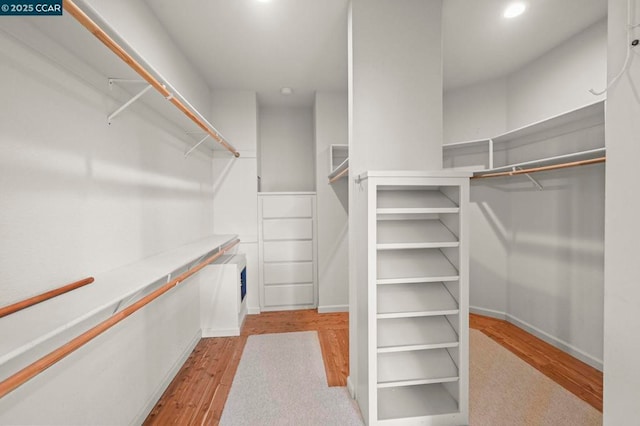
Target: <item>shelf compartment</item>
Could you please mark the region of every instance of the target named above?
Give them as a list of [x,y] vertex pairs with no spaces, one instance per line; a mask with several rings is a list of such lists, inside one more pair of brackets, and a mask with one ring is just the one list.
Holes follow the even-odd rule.
[[377,352],[381,353],[411,351],[427,349],[434,349],[455,347],[459,346],[458,335],[451,324],[445,316],[426,316],[428,317],[384,319],[377,321]]
[[440,283],[414,284],[399,284],[391,286],[379,286],[377,296],[377,319],[392,318],[402,318],[458,314],[458,303],[447,289],[444,284]]
[[425,248],[458,247],[459,243],[458,238],[438,219],[430,220],[381,220],[377,222],[377,250],[383,250],[402,249]]
[[459,408],[457,400],[450,394],[442,384],[427,385],[407,387],[385,388],[378,390],[378,419],[382,421],[404,418],[421,417],[455,413],[459,413]]
[[459,206],[439,190],[439,187],[419,187],[408,189],[404,188],[402,189],[379,189],[377,192],[377,214],[400,214],[443,213],[459,213]]
[[428,350],[410,351],[378,354],[377,377],[377,384],[378,388],[406,386],[413,386],[427,384],[453,382],[458,381],[458,369],[447,349],[432,349]]
[[429,248],[423,249],[386,250],[377,252],[377,284],[413,283],[424,282],[451,281],[458,279],[458,271],[447,258],[439,249]]
[[568,126],[574,126],[578,125],[582,128],[599,125],[604,123],[604,117],[605,103],[602,99],[590,104],[571,110],[499,135],[492,138],[495,143],[504,143],[523,138],[535,135],[541,138],[549,138],[560,134]]

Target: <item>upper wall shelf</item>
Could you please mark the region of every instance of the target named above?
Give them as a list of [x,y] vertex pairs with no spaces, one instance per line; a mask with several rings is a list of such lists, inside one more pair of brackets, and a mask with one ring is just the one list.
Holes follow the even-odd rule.
[[348,168],[349,164],[348,151],[348,145],[338,144],[330,145],[329,160],[329,170],[330,172],[328,176],[330,184],[333,183],[343,177],[348,176]]
[[[208,146],[210,150],[227,150],[237,156],[237,151],[193,105],[165,78],[94,11],[83,2],[82,10],[71,1],[64,1],[65,13],[61,16],[50,20],[19,18],[3,24],[2,30],[21,43],[90,86],[127,106],[139,98],[139,102],[160,116],[163,123],[170,123],[179,129],[179,134],[189,146],[185,151],[186,153],[207,135],[220,143],[214,144],[202,144],[201,148]],[[109,122],[108,116],[113,118],[114,107],[105,112],[105,125]],[[145,95],[142,90],[145,86],[155,88]]]
[[496,165],[497,161],[495,160],[499,147],[501,151],[514,148],[514,142],[533,143],[551,139],[580,130],[604,125],[605,100],[598,101],[499,135],[487,138],[443,144],[443,154],[446,165],[447,160],[471,152],[475,155],[484,155],[483,165],[468,165],[462,166],[455,164],[451,168],[473,171],[476,175],[497,171],[515,170],[526,166],[537,165],[549,165],[560,164],[568,160],[573,161],[590,160],[605,155],[604,138],[599,142],[597,147],[588,147],[591,149],[577,150],[573,149],[553,156],[522,161],[508,162],[506,155],[501,165]]

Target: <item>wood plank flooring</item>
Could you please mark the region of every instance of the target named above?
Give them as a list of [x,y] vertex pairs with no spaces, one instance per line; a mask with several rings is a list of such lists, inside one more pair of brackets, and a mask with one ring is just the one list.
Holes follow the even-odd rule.
[[191,425],[217,425],[219,421],[247,339],[250,335],[304,331],[317,331],[323,356],[329,386],[345,386],[348,373],[348,313],[318,314],[316,310],[270,312],[247,316],[240,337],[206,338],[201,340],[145,421],[145,425],[163,425],[168,424]]
[[601,412],[602,411],[603,373],[512,324],[506,321],[478,315],[470,314],[470,327],[479,330],[557,383]]
[[[348,373],[348,313],[318,314],[316,310],[294,311],[271,312],[247,316],[240,337],[212,338],[202,339],[145,421],[146,425],[185,424],[217,425],[219,421],[248,336],[255,334],[278,333],[316,330],[318,334],[329,386],[345,386]],[[470,327],[479,330],[570,391],[602,412],[602,373],[583,363],[513,325],[504,321],[472,314],[470,318]]]

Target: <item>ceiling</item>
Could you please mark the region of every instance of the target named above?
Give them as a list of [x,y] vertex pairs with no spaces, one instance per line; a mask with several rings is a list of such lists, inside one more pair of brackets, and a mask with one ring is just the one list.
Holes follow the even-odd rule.
[[[261,105],[312,105],[314,91],[347,90],[347,17],[349,0],[145,0],[174,40],[212,88],[256,90]],[[509,0],[443,0],[444,88],[458,87],[508,74],[606,16],[607,0],[529,0],[528,10],[519,17],[509,20],[502,18],[502,12]],[[292,87],[293,94],[285,97],[279,93],[282,87]]]

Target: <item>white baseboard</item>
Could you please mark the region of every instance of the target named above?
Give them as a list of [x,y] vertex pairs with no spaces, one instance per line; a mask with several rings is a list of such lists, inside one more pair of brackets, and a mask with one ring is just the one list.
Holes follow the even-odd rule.
[[174,364],[148,402],[141,412],[131,424],[134,425],[142,425],[146,419],[170,384],[189,357],[201,339],[201,331],[199,329],[176,362]]
[[470,307],[469,312],[477,314],[505,320],[513,324],[546,342],[587,364],[603,372],[603,361],[596,358],[590,355],[570,344],[512,315],[503,312],[476,307]]
[[352,398],[355,399],[356,397],[355,392],[355,388],[351,379],[351,376],[348,376],[347,379],[347,389]]
[[508,321],[552,345],[560,349],[574,357],[603,372],[603,361],[591,356],[583,351],[568,343],[545,332],[530,324],[511,315],[507,315],[507,321]]
[[256,315],[261,313],[261,311],[259,307],[249,307],[247,311],[247,314],[250,315]]
[[240,336],[240,328],[231,328],[229,329],[202,329],[202,338],[221,337]]
[[469,312],[475,314],[486,316],[494,318],[503,320],[507,320],[507,316],[504,312],[476,307],[470,306],[469,308]]
[[327,313],[344,312],[348,312],[349,310],[349,305],[347,304],[345,305],[332,305],[320,306],[316,309],[318,309],[318,313]]

